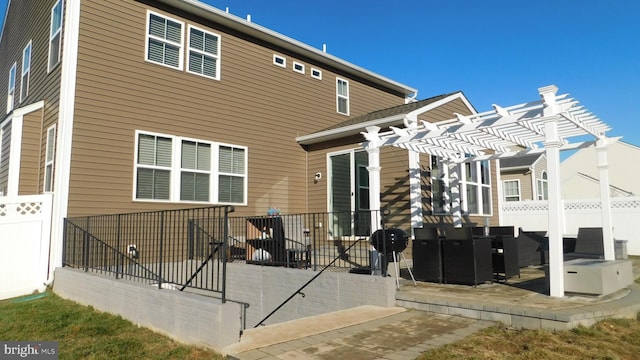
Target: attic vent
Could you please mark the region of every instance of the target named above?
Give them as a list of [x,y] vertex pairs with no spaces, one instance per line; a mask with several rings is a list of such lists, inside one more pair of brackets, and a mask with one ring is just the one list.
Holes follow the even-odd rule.
[[274,54],[273,57],[273,61],[274,65],[277,65],[282,67],[286,67],[286,60],[284,57]]
[[305,72],[305,67],[303,64],[296,62],[294,62],[293,65],[293,69],[296,73],[297,72],[304,74]]
[[314,68],[312,68],[311,71],[311,77],[315,78],[319,80],[322,80],[322,71]]

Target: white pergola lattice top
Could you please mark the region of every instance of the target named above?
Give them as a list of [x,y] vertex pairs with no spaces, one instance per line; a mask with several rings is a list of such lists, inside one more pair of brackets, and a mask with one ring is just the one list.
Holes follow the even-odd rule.
[[[550,296],[564,297],[562,234],[563,216],[560,187],[559,165],[560,161],[559,151],[597,145],[601,199],[604,254],[606,260],[614,260],[614,246],[612,233],[606,148],[608,144],[618,139],[608,139],[605,134],[611,128],[567,95],[556,96],[557,86],[551,85],[538,89],[541,100],[503,108],[494,104],[492,111],[466,116],[455,114],[456,118],[436,123],[413,120],[405,115],[405,128],[391,127],[389,131],[381,132],[379,126],[370,126],[362,134],[366,140],[362,145],[368,151],[369,165],[370,209],[380,210],[380,147],[393,146],[409,150],[409,173],[413,174],[412,185],[412,213],[421,213],[421,190],[419,184],[419,162],[413,154],[424,153],[437,156],[449,163],[495,159],[539,152],[545,152],[547,160],[549,211],[549,256]],[[452,212],[454,223],[461,226],[459,206],[454,206]],[[587,135],[593,136],[595,140],[570,143],[569,139]],[[458,184],[453,184],[451,193],[459,193]],[[456,203],[455,195],[452,202]],[[458,174],[453,174],[454,180]]]
[[587,135],[602,139],[610,127],[567,95],[555,96],[556,86],[540,88],[541,100],[503,108],[497,105],[493,105],[494,110],[468,116],[456,114],[456,118],[436,123],[424,121],[408,123],[406,128],[391,127],[390,131],[379,134],[379,128],[367,128],[368,132],[363,133],[367,141],[364,147],[394,146],[455,161],[461,160],[467,155],[489,158],[483,155],[491,154],[498,157],[511,156],[523,151],[531,152],[543,148],[543,143],[548,140],[544,123],[551,121],[557,123],[557,138],[562,139],[562,150],[586,146],[585,142],[570,144],[566,139]]

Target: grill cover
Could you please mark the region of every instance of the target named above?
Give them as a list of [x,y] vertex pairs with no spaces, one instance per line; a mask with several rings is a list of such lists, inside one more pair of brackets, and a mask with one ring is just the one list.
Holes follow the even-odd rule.
[[393,252],[402,252],[407,247],[408,241],[408,234],[403,230],[396,228],[379,229],[373,233],[370,238],[370,241],[376,250],[381,253],[390,254]]

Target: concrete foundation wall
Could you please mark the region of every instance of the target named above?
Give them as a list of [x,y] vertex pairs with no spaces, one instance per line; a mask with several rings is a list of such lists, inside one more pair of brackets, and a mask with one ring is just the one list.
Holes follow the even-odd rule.
[[58,268],[55,272],[54,292],[63,298],[75,301],[84,305],[90,305],[101,311],[117,314],[137,324],[151,329],[184,343],[220,349],[239,340],[241,328],[241,306],[233,302],[222,303],[219,299],[173,290],[161,290],[156,287],[101,276],[68,268]]
[[[299,294],[295,296],[263,324],[267,325],[349,308],[362,305],[374,305],[388,307],[395,306],[395,278],[325,271],[307,287],[301,291],[304,295]],[[249,304],[246,315],[246,328],[252,328],[298,289],[319,272],[303,269],[295,269],[234,263],[227,263],[227,280],[226,293],[228,299]]]

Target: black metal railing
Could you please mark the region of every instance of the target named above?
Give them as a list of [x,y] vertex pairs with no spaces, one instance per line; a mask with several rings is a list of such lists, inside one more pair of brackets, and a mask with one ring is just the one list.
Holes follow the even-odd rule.
[[91,216],[65,219],[63,265],[122,278],[146,282],[160,288],[173,288],[179,290],[190,288],[218,292],[225,302],[225,287],[227,252],[229,213],[234,210],[230,205],[213,207]]
[[270,216],[236,217],[229,217],[229,251],[231,261],[241,261],[249,264],[281,266],[302,268],[321,269],[331,263],[331,270],[337,270],[369,272],[372,266],[372,245],[369,241],[371,235],[372,221],[377,222],[379,228],[384,226],[384,215],[378,211],[362,211],[356,212],[313,213]]

